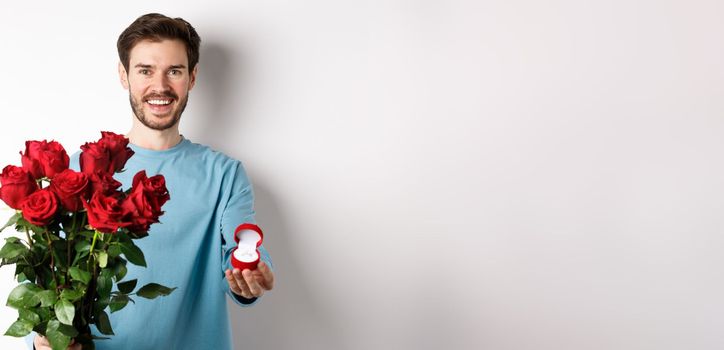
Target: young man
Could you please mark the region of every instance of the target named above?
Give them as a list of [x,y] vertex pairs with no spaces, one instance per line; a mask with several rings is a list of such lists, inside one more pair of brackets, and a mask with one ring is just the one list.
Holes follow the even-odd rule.
[[[124,172],[115,175],[125,189],[131,185],[132,174],[145,169],[149,176],[160,174],[164,175],[171,198],[163,207],[162,223],[153,225],[148,236],[136,242],[146,254],[148,269],[129,264],[126,279],[138,278],[138,285],[153,282],[177,288],[171,295],[153,300],[137,298],[120,311],[109,314],[115,334],[110,340],[96,340],[96,348],[100,350],[141,349],[232,349],[231,333],[225,298],[227,294],[239,305],[248,306],[273,287],[274,279],[269,254],[260,246],[261,260],[257,269],[240,271],[231,267],[230,260],[231,251],[235,246],[234,229],[242,223],[254,223],[253,194],[251,185],[241,163],[207,147],[193,143],[179,134],[179,121],[196,79],[200,39],[193,27],[180,17],[174,19],[158,14],[148,14],[138,18],[120,36],[117,43],[120,60],[118,67],[121,84],[128,90],[133,116],[132,128],[126,135],[135,154],[127,163]],[[46,339],[36,336],[33,343],[37,350],[50,349]],[[78,169],[78,153],[71,160],[72,167]],[[79,345],[72,345],[69,349],[79,349]]]

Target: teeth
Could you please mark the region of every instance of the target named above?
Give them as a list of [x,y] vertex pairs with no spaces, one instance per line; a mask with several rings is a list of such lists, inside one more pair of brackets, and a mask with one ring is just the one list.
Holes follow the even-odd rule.
[[167,105],[171,103],[171,101],[157,100],[149,100],[147,101],[149,104],[156,105]]

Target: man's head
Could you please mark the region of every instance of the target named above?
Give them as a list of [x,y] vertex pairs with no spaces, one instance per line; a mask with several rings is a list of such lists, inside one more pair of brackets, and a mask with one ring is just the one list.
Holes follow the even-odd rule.
[[149,129],[163,130],[176,126],[188,100],[188,93],[194,86],[198,63],[200,38],[193,27],[181,18],[171,18],[158,14],[148,14],[138,18],[120,35],[117,44],[120,61],[118,69],[122,85],[129,90],[129,97],[133,111],[139,121]]
[[156,42],[163,40],[179,40],[184,43],[188,60],[188,66],[190,71],[194,69],[199,60],[200,37],[190,23],[181,18],[171,18],[161,14],[152,13],[141,16],[137,19],[127,28],[122,33],[119,37],[117,43],[117,47],[120,61],[128,72],[131,49],[139,42],[145,40]]

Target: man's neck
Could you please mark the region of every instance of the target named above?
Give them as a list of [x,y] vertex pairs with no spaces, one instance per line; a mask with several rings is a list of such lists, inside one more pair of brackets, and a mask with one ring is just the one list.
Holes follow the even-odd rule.
[[144,148],[158,151],[170,149],[180,143],[182,139],[177,126],[161,131],[138,126],[134,124],[133,128],[126,134],[131,144]]

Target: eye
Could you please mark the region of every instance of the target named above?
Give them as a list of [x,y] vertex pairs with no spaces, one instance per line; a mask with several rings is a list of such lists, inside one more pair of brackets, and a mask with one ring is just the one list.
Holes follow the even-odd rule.
[[150,70],[146,69],[142,69],[138,71],[140,72],[139,73],[143,75],[148,75],[150,72]]
[[174,69],[170,70],[168,74],[172,76],[178,76],[182,74],[181,70],[177,69]]

